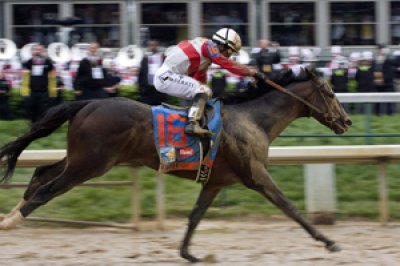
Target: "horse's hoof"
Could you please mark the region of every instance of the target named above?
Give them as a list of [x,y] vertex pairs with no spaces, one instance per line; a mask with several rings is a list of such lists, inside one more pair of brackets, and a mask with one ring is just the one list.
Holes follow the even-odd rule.
[[193,256],[188,253],[181,253],[182,258],[186,259],[187,260],[192,263],[194,263],[201,262],[201,260]]
[[337,252],[341,251],[341,249],[339,245],[337,243],[333,242],[329,244],[325,247],[331,252]]
[[210,254],[206,256],[202,261],[206,263],[216,263],[218,262],[216,256],[214,254]]
[[17,224],[23,219],[23,216],[19,212],[11,216],[6,216],[3,221],[0,222],[0,230],[8,230],[16,228]]
[[186,255],[188,256],[184,257],[185,259],[192,263],[195,263],[202,262],[202,260],[190,255]]
[[10,230],[16,228],[16,224],[9,223],[7,220],[3,220],[5,221],[3,222],[4,221],[0,222],[0,230]]

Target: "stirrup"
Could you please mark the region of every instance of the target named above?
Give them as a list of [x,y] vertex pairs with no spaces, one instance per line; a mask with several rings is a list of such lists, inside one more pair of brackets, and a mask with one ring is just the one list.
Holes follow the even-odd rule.
[[214,134],[213,133],[203,128],[199,126],[201,125],[195,124],[190,123],[184,126],[184,132],[189,135],[195,135],[203,137],[210,137]]

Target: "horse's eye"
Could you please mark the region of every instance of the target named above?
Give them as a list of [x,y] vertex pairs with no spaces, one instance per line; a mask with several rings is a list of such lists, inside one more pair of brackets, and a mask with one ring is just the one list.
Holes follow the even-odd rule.
[[328,97],[333,98],[335,97],[335,95],[333,91],[327,90],[326,91],[326,95],[327,93]]
[[329,85],[325,83],[322,85],[322,89],[327,96],[331,98],[334,98],[335,97],[335,93],[333,91],[329,86]]

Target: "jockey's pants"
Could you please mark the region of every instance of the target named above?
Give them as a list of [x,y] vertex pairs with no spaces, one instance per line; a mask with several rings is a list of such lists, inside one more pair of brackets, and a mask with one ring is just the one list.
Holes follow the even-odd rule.
[[154,78],[154,85],[157,90],[163,93],[173,96],[186,99],[193,99],[196,94],[201,93],[206,93],[211,99],[212,93],[211,89],[208,86],[201,84],[196,80],[186,75],[173,72],[167,65],[162,65],[156,72]]

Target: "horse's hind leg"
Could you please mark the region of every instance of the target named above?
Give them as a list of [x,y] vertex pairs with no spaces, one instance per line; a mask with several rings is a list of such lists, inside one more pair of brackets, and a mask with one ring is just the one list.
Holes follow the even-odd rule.
[[191,213],[189,217],[189,224],[180,248],[180,255],[187,260],[191,262],[199,262],[200,260],[193,256],[189,252],[189,245],[194,231],[203,217],[206,211],[213,201],[215,197],[218,193],[222,187],[211,187],[207,186],[203,187],[198,198],[194,208]]
[[55,178],[40,186],[32,196],[25,203],[19,210],[11,216],[5,218],[0,224],[0,229],[10,229],[15,227],[17,223],[21,221],[25,217],[26,217],[37,208],[45,204],[53,198],[66,192],[73,188],[75,186],[94,177],[100,176],[110,169],[112,165],[105,166],[106,162],[101,162],[98,160],[87,161],[83,160],[78,164],[74,165],[69,164],[63,172]]
[[22,197],[19,202],[17,204],[8,214],[0,213],[0,222],[4,220],[7,217],[9,217],[16,213],[23,205],[25,202],[25,201]]
[[64,170],[66,163],[66,158],[60,161],[53,164],[37,167],[25,192],[23,198],[21,198],[17,205],[7,214],[0,214],[0,222],[7,217],[11,216],[17,212],[31,196],[35,193],[38,188],[56,177]]
[[50,165],[41,166],[37,168],[36,169],[26,190],[23,197],[23,200],[27,201],[28,200],[32,197],[39,187],[45,184],[60,175],[64,170],[66,166],[66,158],[62,159],[62,160]]
[[304,218],[302,216],[298,211],[294,205],[290,202],[273,181],[271,176],[267,171],[262,163],[253,163],[252,172],[252,178],[247,180],[243,180],[246,186],[257,191],[263,195],[271,201],[275,205],[281,209],[287,216],[291,218],[298,223],[316,240],[325,243],[327,249],[332,252],[340,251],[340,247],[333,241],[326,237],[321,233]]

